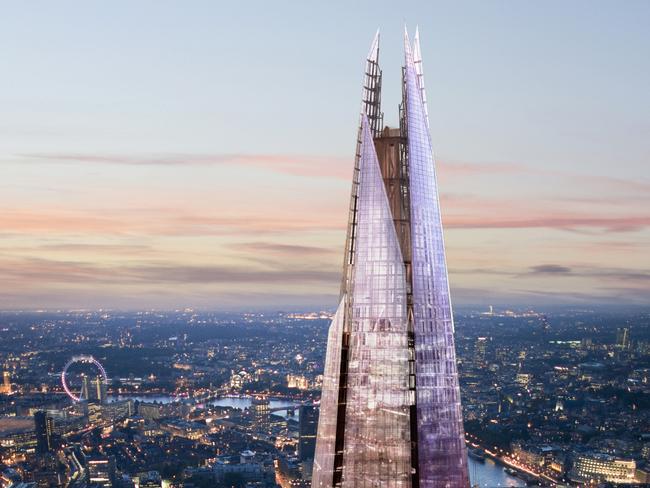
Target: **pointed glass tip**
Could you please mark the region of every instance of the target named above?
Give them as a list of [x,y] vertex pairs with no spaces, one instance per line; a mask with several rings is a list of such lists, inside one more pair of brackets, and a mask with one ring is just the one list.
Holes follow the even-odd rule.
[[372,42],[367,58],[370,61],[377,62],[378,60],[379,43],[380,39],[380,32],[378,28]]
[[404,51],[406,64],[410,64],[408,63],[412,61],[411,44],[406,24],[404,26]]

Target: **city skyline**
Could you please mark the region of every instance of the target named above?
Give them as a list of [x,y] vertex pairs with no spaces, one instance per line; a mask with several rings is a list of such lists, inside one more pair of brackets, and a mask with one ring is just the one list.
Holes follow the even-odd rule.
[[[441,4],[401,6],[379,2],[344,5],[309,7],[280,2],[271,9],[261,3],[242,6],[193,2],[191,9],[156,3],[97,5],[66,2],[69,7],[10,5],[3,16],[0,37],[7,48],[1,57],[0,181],[0,309],[113,308],[117,309],[198,307],[204,309],[335,308],[341,243],[344,235],[355,109],[360,68],[357,53],[366,49],[367,40],[362,34],[382,24],[387,62],[398,63],[402,19],[419,24],[427,57],[429,108],[439,172],[452,294],[457,305],[510,305],[515,306],[647,304],[650,275],[645,259],[649,234],[648,115],[648,4],[628,1],[624,8],[603,2],[548,3],[507,6],[469,2],[469,8]],[[399,75],[385,76],[387,124],[395,125]]]
[[[253,478],[265,477],[264,486],[290,488],[309,486],[314,419],[303,425],[303,405],[318,402],[329,320],[287,313],[229,314],[188,311],[108,313],[104,312],[2,313],[0,332],[0,362],[6,374],[0,400],[0,440],[2,457],[21,473],[4,470],[3,479],[31,482],[59,476],[65,481],[93,473],[91,460],[115,460],[115,475],[123,480],[115,488],[131,488],[129,481],[153,470],[173,487],[199,480],[194,477],[221,478],[225,463]],[[456,345],[471,481],[482,487],[525,486],[527,482],[574,480],[622,478],[625,483],[649,481],[648,405],[650,326],[647,311],[608,313],[585,311],[552,313],[456,313]],[[76,402],[66,394],[59,374],[72,355],[96,353],[108,374],[106,403],[92,399]],[[49,470],[48,458],[61,455],[74,464],[71,470]],[[47,435],[47,418],[51,418],[48,454],[37,453],[39,433]],[[252,473],[241,461],[241,453],[248,459],[254,450]],[[36,411],[47,411],[45,426],[36,422]],[[74,383],[76,391],[83,389],[79,377]],[[294,415],[280,411],[292,405]],[[276,440],[261,441],[272,432]]]

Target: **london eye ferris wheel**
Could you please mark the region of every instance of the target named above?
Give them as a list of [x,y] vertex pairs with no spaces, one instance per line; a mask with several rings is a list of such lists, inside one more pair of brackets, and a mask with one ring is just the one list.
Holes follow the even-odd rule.
[[91,355],[79,355],[71,358],[65,365],[61,374],[61,382],[66,394],[70,397],[73,402],[79,402],[85,399],[82,392],[76,393],[73,387],[70,383],[70,375],[69,370],[73,365],[81,363],[82,364],[90,365],[98,370],[98,376],[102,379],[104,383],[107,383],[108,379],[105,369],[99,361]]

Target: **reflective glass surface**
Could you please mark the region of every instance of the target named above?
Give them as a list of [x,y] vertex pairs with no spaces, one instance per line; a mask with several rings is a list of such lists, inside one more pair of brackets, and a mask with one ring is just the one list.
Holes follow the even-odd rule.
[[343,473],[343,487],[410,487],[411,483],[408,365],[407,325],[406,316],[406,286],[404,265],[372,137],[365,115],[362,122],[362,129],[358,207],[358,227],[352,288],[352,311],[348,371]]
[[448,282],[442,226],[431,142],[422,92],[409,43],[406,38],[406,67],[405,71],[411,218],[413,304],[416,358],[416,392],[419,472],[420,486],[440,488],[447,487],[468,487],[469,484],[453,333],[454,329]]
[[321,396],[317,439],[312,478],[312,487],[317,488],[332,487],[333,477],[337,416],[342,340],[344,318],[345,296],[341,300],[328,332],[327,348],[323,381]]

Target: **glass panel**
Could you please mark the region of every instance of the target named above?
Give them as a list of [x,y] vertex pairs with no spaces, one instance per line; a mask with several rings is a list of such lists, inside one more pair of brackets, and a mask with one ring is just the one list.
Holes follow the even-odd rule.
[[432,148],[422,90],[419,85],[421,74],[417,72],[407,37],[405,44],[406,56],[405,71],[411,218],[413,301],[416,359],[416,396],[418,431],[418,451],[420,487],[468,487],[469,485],[453,334],[454,330],[448,283],[443,236]]
[[420,88],[425,118],[425,122],[429,128],[429,124],[427,102],[424,81],[423,69],[421,52],[419,38],[419,30],[416,26],[416,30],[413,43],[413,58],[415,71],[418,77],[418,85]]
[[332,487],[332,483],[334,464],[336,428],[341,356],[345,303],[345,295],[341,301],[329,329],[323,381],[322,388],[315,455],[312,478],[312,488],[318,488]]
[[404,265],[368,121],[364,115],[362,122],[357,238],[352,286],[352,315],[350,323],[350,339],[342,487],[361,487],[408,488],[411,484],[407,326],[406,317],[406,286]]

